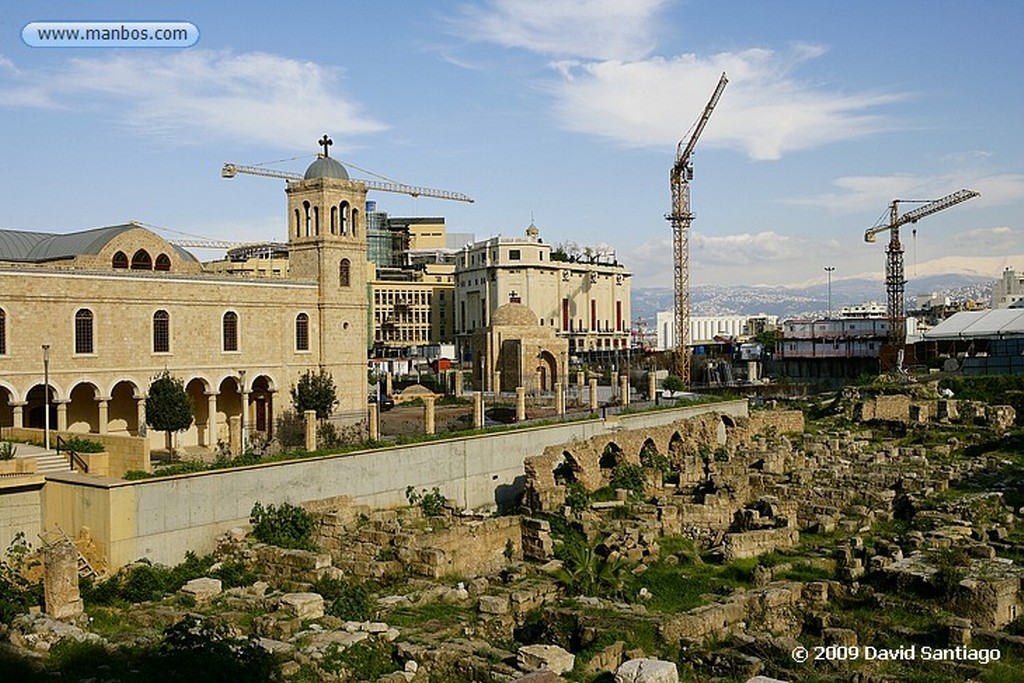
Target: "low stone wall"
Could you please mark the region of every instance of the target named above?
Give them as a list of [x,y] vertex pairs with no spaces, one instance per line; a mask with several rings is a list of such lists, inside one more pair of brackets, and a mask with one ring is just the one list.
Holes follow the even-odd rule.
[[683,642],[698,643],[710,638],[724,638],[735,630],[748,628],[795,636],[799,634],[802,621],[802,616],[799,609],[803,590],[803,584],[792,582],[773,583],[764,589],[734,594],[725,602],[702,606],[667,621],[662,625],[661,634],[667,643]]
[[754,433],[763,433],[772,429],[779,434],[803,433],[805,426],[805,421],[803,412],[799,410],[759,410],[751,413],[749,417],[749,429]]
[[43,475],[33,474],[20,474],[0,478],[0,553],[8,547],[18,532],[23,533],[28,541],[36,545],[37,535],[42,532],[42,498],[41,494],[45,481]]
[[[56,447],[56,437],[59,436],[64,439],[73,438],[82,438],[102,444],[108,457],[107,465],[100,467],[106,470],[101,472],[101,476],[123,477],[126,472],[133,470],[151,472],[150,444],[147,438],[116,434],[97,434],[50,430],[51,446]],[[4,430],[14,439],[44,443],[45,430],[13,427]]]
[[799,541],[799,533],[797,529],[785,527],[776,529],[768,529],[726,534],[723,541],[723,557],[727,562],[735,560],[759,556],[781,548],[787,548],[795,546]]

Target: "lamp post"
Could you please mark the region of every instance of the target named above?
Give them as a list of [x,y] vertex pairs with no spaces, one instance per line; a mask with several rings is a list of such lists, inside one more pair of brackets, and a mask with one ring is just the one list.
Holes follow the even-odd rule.
[[832,266],[827,266],[823,268],[827,272],[828,286],[828,319],[832,319],[832,304],[831,281],[832,272],[836,269]]
[[50,449],[50,398],[49,375],[49,353],[50,345],[44,343],[42,346],[43,353],[44,373],[44,446],[47,451]]
[[242,368],[239,372],[239,387],[241,411],[240,418],[240,445],[241,455],[244,455],[246,451],[246,420],[247,406],[245,386],[245,379],[246,371]]

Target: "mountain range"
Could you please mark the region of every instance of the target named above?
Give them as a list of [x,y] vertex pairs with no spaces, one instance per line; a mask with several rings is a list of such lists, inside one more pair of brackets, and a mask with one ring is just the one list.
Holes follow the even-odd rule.
[[[696,285],[691,287],[691,310],[693,316],[732,315],[773,315],[785,318],[824,316],[829,310],[827,282],[783,286],[741,285]],[[972,300],[988,303],[994,278],[962,274],[944,274],[918,278],[908,281],[906,288],[906,301],[908,310],[914,308],[916,294],[935,294],[948,297],[954,301]],[[885,305],[886,295],[884,283],[872,278],[849,278],[833,281],[831,288],[833,312],[846,305],[861,304],[874,301]],[[657,312],[673,310],[673,289],[665,287],[638,287],[631,290],[632,320],[643,319],[648,326],[654,324]]]

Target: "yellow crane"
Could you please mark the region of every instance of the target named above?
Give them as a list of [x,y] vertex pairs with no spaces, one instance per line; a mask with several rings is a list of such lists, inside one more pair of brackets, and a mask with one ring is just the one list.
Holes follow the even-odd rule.
[[[463,193],[424,187],[407,185],[390,180],[374,180],[358,179],[353,182],[363,183],[369,190],[383,191],[406,194],[415,197],[421,196],[472,203],[474,200]],[[236,177],[240,173],[245,174],[283,179],[290,182],[300,181],[305,178],[300,174],[276,170],[257,165],[246,165],[230,163],[225,163],[222,168],[221,173],[222,178],[228,179]],[[321,158],[329,156],[328,147],[334,143],[325,134],[319,143],[325,150],[317,155]],[[352,164],[348,165],[365,173],[371,173]]]
[[[894,346],[901,347],[905,344],[906,338],[904,259],[904,251],[899,238],[899,230],[902,225],[915,223],[922,218],[946,209],[980,195],[976,190],[962,189],[935,200],[907,200],[895,199],[890,203],[888,223],[884,223],[884,218],[874,226],[866,230],[864,237],[866,242],[874,243],[878,234],[885,231],[890,231],[890,239],[886,251],[887,316],[889,320],[889,339]],[[898,209],[900,203],[923,203],[924,205],[900,215]]]
[[665,217],[671,222],[673,233],[674,281],[674,307],[676,331],[676,372],[688,388],[690,384],[690,313],[691,309],[689,285],[689,232],[693,217],[691,212],[689,182],[693,178],[692,153],[728,81],[727,75],[723,72],[716,88],[699,119],[695,124],[691,136],[685,146],[682,140],[678,143],[676,160],[671,170],[670,179],[672,194],[672,212]]

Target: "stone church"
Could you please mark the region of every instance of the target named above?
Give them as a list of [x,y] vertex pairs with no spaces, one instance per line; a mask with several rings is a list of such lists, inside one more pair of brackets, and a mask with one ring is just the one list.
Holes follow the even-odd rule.
[[[44,427],[45,415],[44,355],[47,359],[50,397],[50,427],[81,433],[145,435],[144,401],[152,378],[165,370],[182,379],[194,406],[194,423],[180,439],[180,445],[209,447],[228,442],[228,425],[237,421],[248,435],[271,436],[276,416],[291,408],[289,389],[306,370],[331,372],[338,390],[337,413],[352,423],[365,422],[367,325],[365,185],[350,178],[344,166],[327,154],[328,145],[308,168],[303,179],[287,184],[289,269],[288,278],[259,278],[209,272],[188,252],[138,224],[130,223],[63,234],[0,230],[0,427]],[[151,433],[152,447],[163,447],[163,433]]]

